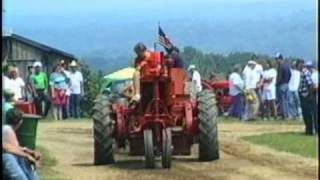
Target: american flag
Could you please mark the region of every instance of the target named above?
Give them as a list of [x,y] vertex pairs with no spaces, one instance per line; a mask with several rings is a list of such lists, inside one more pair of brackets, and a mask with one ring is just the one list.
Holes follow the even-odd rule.
[[161,45],[166,48],[169,49],[173,47],[173,45],[169,39],[168,39],[163,31],[159,25],[158,33],[159,35],[159,41],[160,45]]

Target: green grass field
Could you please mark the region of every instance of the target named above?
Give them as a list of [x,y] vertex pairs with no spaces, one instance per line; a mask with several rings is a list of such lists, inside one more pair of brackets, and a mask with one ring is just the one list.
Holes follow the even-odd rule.
[[249,136],[242,138],[244,139],[252,143],[253,143],[269,147],[277,150],[282,151],[288,152],[300,155],[305,157],[316,158],[318,157],[318,136],[308,136],[303,133],[290,132],[288,133],[276,133],[264,134],[256,136]]
[[[301,120],[293,120],[287,121],[276,119],[270,119],[272,120],[265,121],[261,119],[256,119],[258,120],[250,121],[243,122],[241,123],[254,124],[266,124],[264,125],[271,124],[276,124],[283,125],[281,124],[290,125],[298,125],[303,124],[303,121]],[[240,120],[235,118],[229,117],[218,117],[218,122],[221,123],[227,123],[225,124],[232,123],[237,123],[241,122]]]

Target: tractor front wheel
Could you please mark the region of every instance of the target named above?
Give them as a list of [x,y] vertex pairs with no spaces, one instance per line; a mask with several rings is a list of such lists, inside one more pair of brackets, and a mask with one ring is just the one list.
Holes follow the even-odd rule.
[[154,152],[153,137],[152,130],[148,129],[145,129],[143,133],[144,133],[144,142],[145,158],[145,162],[146,168],[155,168],[155,157]]
[[166,128],[162,130],[162,167],[170,169],[171,168],[172,152],[172,139],[171,130],[170,128]]
[[207,90],[198,93],[198,98],[197,96],[199,115],[198,113],[199,121],[199,128],[200,132],[199,137],[199,160],[202,161],[210,161],[219,159],[219,147],[218,140],[217,117],[217,113],[216,100],[215,95],[211,92]]
[[112,122],[113,120],[111,114],[112,113],[111,104],[110,100],[108,96],[100,95],[99,95],[95,101],[95,104],[93,108],[94,133],[94,164],[97,165],[101,165],[110,164],[114,163],[114,151],[113,147],[114,141],[112,134],[113,130],[113,126]]

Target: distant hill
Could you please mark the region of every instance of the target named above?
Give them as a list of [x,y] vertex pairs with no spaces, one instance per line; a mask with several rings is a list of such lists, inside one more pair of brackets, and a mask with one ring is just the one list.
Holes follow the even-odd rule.
[[221,54],[228,54],[232,52],[253,52],[272,56],[278,52],[282,52],[286,56],[294,56],[312,60],[316,59],[316,19],[315,8],[309,5],[305,7],[300,4],[280,4],[275,6],[256,3],[239,6],[225,6],[221,5],[211,6],[203,5],[193,9],[192,4],[176,11],[170,8],[166,11],[149,9],[137,12],[126,11],[125,13],[105,12],[64,16],[29,16],[25,17],[13,16],[6,22],[6,26],[13,27],[14,32],[64,50],[72,53],[89,63],[91,67],[108,72],[130,65],[134,56],[132,49],[135,44],[140,41],[145,42],[149,47],[153,47],[153,42],[157,41],[157,25],[159,20],[164,30],[179,47],[192,46],[205,52],[213,52]]

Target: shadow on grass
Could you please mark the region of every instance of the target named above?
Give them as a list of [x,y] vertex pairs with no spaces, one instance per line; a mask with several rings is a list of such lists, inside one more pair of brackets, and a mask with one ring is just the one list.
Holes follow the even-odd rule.
[[72,164],[73,166],[84,167],[108,167],[122,169],[130,169],[134,170],[145,169],[144,162],[143,160],[118,160],[120,161],[116,161],[114,164],[104,165],[94,165],[93,162],[89,162],[81,163]]
[[71,165],[73,166],[84,167],[88,167],[97,166],[92,163],[94,162],[85,162],[83,163],[77,163]]
[[[120,169],[129,170],[146,170],[145,164],[144,160],[138,159],[131,159],[129,160],[119,160],[114,163],[115,164],[105,165],[94,165],[93,162],[89,162],[79,163],[72,164],[72,166],[83,167],[107,167]],[[183,157],[176,156],[172,157],[172,163],[177,162],[185,162],[187,163],[198,162],[200,161],[196,158],[184,157]],[[154,169],[149,169],[152,170],[162,169],[161,164],[161,158],[156,158],[156,168]]]

